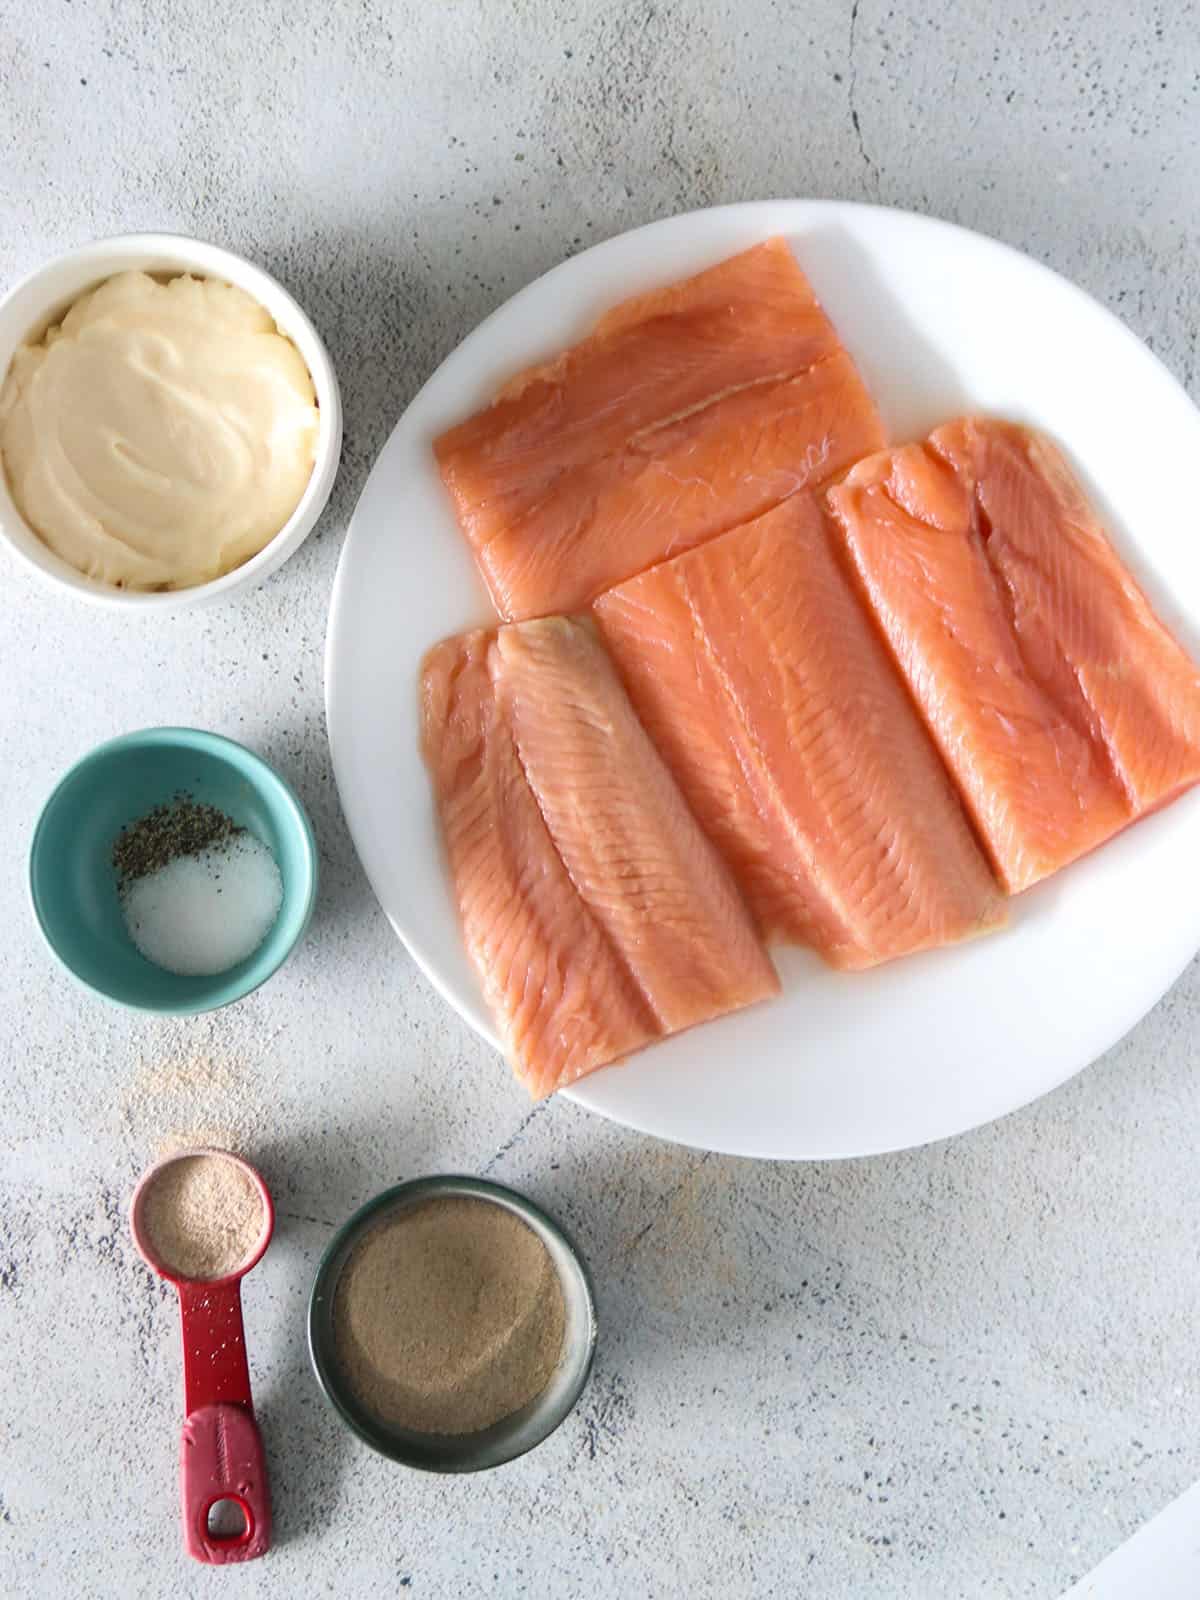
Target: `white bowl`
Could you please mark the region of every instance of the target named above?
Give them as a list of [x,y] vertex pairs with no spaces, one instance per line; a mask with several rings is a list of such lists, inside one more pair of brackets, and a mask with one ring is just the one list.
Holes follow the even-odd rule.
[[116,588],[84,576],[52,552],[19,513],[0,470],[0,540],[45,582],[97,605],[128,611],[176,611],[202,605],[258,584],[291,556],[309,534],[327,503],[337,471],[342,441],[342,405],[336,376],[328,351],[309,318],[286,290],[265,271],[231,251],[181,235],[154,233],[114,237],[78,247],[34,271],[0,299],[0,384],[18,346],[40,337],[82,294],[117,273],[132,270],[171,275],[187,273],[228,282],[244,290],[263,306],[301,353],[313,380],[321,418],[313,472],[297,507],[279,532],[254,556],[230,572],[209,582],[178,590],[146,592]]

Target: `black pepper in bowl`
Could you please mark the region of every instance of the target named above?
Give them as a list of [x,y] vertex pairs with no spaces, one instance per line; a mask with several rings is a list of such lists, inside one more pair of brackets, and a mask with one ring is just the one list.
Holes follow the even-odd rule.
[[112,847],[112,862],[120,887],[159,870],[181,856],[194,855],[241,832],[240,827],[227,815],[214,806],[196,801],[187,793],[179,793],[171,801],[158,806],[121,830]]

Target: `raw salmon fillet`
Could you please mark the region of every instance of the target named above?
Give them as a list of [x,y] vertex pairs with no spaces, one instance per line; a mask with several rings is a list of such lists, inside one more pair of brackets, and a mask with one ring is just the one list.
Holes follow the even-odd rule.
[[515,1069],[535,1095],[543,1095],[650,1041],[774,994],[779,982],[736,889],[641,728],[590,623],[555,618],[447,640],[427,656],[423,677],[423,736],[468,948]]
[[581,343],[513,380],[490,406],[438,438],[434,451],[458,516],[501,616],[518,619],[580,609],[606,588],[761,513],[807,485],[819,485],[885,440],[873,403],[785,241],[775,238],[703,273],[617,306]]
[[957,783],[1004,885],[1016,893],[1061,868],[1200,778],[1200,673],[1160,621],[1115,552],[1059,451],[1042,436],[1013,424],[967,417],[936,430],[927,442],[880,454],[859,464],[827,495],[852,561],[899,667]]
[[422,733],[466,945],[511,1064],[534,1096],[542,1096],[647,1043],[656,1033],[653,1018],[601,927],[576,890],[550,838],[519,761],[511,732],[498,712],[487,660],[493,636],[481,631],[442,642],[426,656],[422,679]]
[[931,741],[836,558],[830,531],[814,497],[802,493],[752,522],[618,586],[597,600],[594,613],[639,714],[703,826],[731,867],[765,935],[812,946],[835,967],[862,968],[984,931],[1002,921],[1002,898]]
[[643,729],[592,626],[584,621],[553,618],[499,629],[492,672],[499,702],[554,844],[572,880],[637,984],[662,1033],[672,1033],[778,991],[777,977],[729,873],[700,828]]

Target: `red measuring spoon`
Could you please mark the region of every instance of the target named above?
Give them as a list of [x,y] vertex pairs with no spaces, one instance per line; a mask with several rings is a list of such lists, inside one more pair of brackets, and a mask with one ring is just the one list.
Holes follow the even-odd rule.
[[[176,1152],[144,1173],[132,1198],[130,1217],[135,1246],[149,1266],[178,1289],[181,1309],[185,1390],[185,1416],[181,1448],[181,1489],[185,1549],[198,1561],[213,1564],[247,1561],[265,1554],[271,1545],[271,1509],[265,1454],[253,1409],[240,1298],[241,1279],[260,1261],[271,1239],[274,1221],[273,1201],[261,1175],[243,1159],[223,1150],[195,1149]],[[255,1186],[263,1206],[263,1227],[247,1258],[225,1277],[203,1280],[183,1277],[156,1254],[144,1224],[144,1206],[154,1184],[173,1163],[198,1156],[234,1162]],[[228,1534],[210,1527],[210,1514],[220,1502],[233,1502],[240,1512],[242,1527]]]

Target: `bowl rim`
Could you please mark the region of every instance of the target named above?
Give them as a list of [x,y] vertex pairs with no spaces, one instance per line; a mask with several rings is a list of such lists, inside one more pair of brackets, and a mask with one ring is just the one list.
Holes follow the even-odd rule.
[[[97,261],[96,279],[70,296],[54,295],[30,323],[31,332],[58,306],[72,302],[119,270],[139,270],[134,266],[105,266],[106,258],[131,255],[178,257],[178,273],[236,281],[240,276],[258,281],[263,293],[246,288],[298,348],[312,380],[319,399],[320,425],[311,475],[290,517],[263,547],[235,569],[207,582],[176,590],[153,591],[129,590],[101,584],[78,572],[46,546],[15,504],[0,464],[0,541],[23,568],[47,587],[103,609],[123,612],[173,614],[211,603],[264,581],[298,550],[316,526],[330,498],[340,463],[344,427],[340,387],[330,352],[314,322],[290,291],[266,268],[226,246],[180,232],[150,231],[106,236],[67,249],[30,270],[0,296],[0,321],[12,302],[61,269]],[[8,525],[13,519],[46,553],[44,563],[13,536]],[[285,309],[295,324],[283,327],[268,300]],[[0,368],[1,386],[12,361],[9,355]],[[15,343],[14,351],[29,336],[25,333]]]
[[[446,1172],[408,1179],[384,1189],[363,1203],[336,1230],[321,1253],[308,1300],[306,1330],[309,1359],[320,1390],[350,1431],[373,1451],[408,1469],[441,1477],[500,1469],[534,1450],[556,1432],[577,1405],[591,1374],[598,1341],[598,1324],[594,1286],[588,1264],[571,1236],[554,1217],[523,1193],[487,1178]],[[339,1384],[336,1363],[328,1356],[320,1326],[323,1297],[335,1294],[340,1272],[334,1274],[335,1261],[371,1228],[376,1218],[402,1201],[414,1201],[442,1194],[457,1195],[501,1204],[527,1221],[531,1218],[564,1248],[584,1295],[588,1320],[585,1349],[578,1377],[564,1396],[552,1424],[542,1435],[499,1459],[489,1462],[417,1460],[407,1453],[402,1442],[383,1428],[370,1429],[345,1402]]]
[[[182,726],[164,725],[131,731],[96,745],[76,760],[56,781],[39,809],[26,856],[26,889],[33,918],[43,942],[57,963],[79,986],[111,1005],[135,1012],[164,1016],[200,1016],[245,999],[273,977],[300,944],[311,922],[319,887],[319,855],[310,819],[293,786],[274,766],[239,741],[215,732]],[[122,751],[163,745],[202,751],[228,763],[232,754],[248,763],[253,782],[275,786],[287,804],[301,840],[307,871],[307,884],[302,912],[295,934],[272,962],[248,975],[251,981],[233,991],[201,1004],[145,1003],[121,998],[83,978],[67,960],[52,935],[43,914],[36,883],[36,864],[49,812],[54,803],[83,770],[102,757]]]

